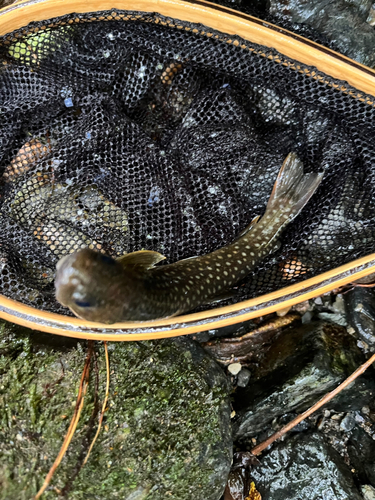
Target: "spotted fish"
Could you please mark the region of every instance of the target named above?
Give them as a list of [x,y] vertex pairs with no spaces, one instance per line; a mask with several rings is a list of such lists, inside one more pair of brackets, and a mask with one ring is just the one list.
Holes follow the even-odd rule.
[[280,233],[299,213],[306,204],[320,184],[323,174],[317,173],[304,174],[303,165],[295,153],[290,153],[285,160],[276,181],[263,217],[257,217],[234,242],[206,255],[185,259],[169,265],[155,266],[166,257],[156,252],[144,250],[128,254],[115,260],[89,249],[84,249],[63,258],[58,262],[55,283],[57,301],[70,308],[76,316],[89,320],[109,324],[122,321],[134,320],[142,321],[175,316],[212,301],[243,278],[263,259],[274,250]]

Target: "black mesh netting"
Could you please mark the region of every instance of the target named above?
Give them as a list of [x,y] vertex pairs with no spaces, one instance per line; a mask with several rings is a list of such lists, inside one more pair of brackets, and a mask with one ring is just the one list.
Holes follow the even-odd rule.
[[375,238],[374,199],[375,175],[374,110],[371,98],[308,67],[290,60],[270,49],[199,26],[164,18],[160,15],[114,11],[79,15],[73,14],[18,30],[0,39],[0,159],[1,175],[0,244],[0,294],[46,310],[63,311],[55,301],[53,283],[55,264],[62,255],[87,246],[115,256],[144,248],[161,252],[171,262],[191,256],[207,253],[232,241],[255,215],[262,214],[281,164],[291,150],[298,153],[308,171],[325,171],[324,181],[304,211],[283,234],[280,247],[235,289],[234,302],[253,297],[316,275],[372,252]]

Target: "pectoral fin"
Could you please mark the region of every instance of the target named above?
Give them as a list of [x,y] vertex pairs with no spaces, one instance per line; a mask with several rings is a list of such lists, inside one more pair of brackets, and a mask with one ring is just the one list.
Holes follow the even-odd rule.
[[134,252],[130,253],[118,258],[117,261],[124,267],[128,267],[139,268],[139,270],[145,270],[149,269],[153,267],[158,263],[167,258],[159,253],[154,251],[144,250]]

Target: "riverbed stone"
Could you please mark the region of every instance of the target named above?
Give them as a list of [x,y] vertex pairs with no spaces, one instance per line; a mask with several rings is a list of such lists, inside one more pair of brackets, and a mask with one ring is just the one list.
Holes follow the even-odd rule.
[[297,434],[278,444],[262,458],[259,465],[252,468],[250,475],[263,499],[268,500],[354,500],[363,500],[354,483],[350,469],[339,454],[327,444],[323,436],[318,433],[308,434]]
[[[276,418],[291,412],[299,413],[307,409],[351,374],[363,361],[362,356],[352,336],[347,333],[346,328],[323,322],[313,322],[294,329],[287,330],[275,340],[264,359],[258,365],[252,375],[252,381],[245,389],[237,388],[234,405],[237,414],[234,423],[234,437],[241,442],[261,432]],[[375,392],[374,381],[361,377],[325,407],[338,409],[344,407],[346,411],[360,408]]]
[[[110,379],[109,399],[101,431],[86,465],[77,473],[97,429],[98,411],[104,399],[106,378],[104,348],[100,342],[95,345],[89,385],[81,417],[72,442],[43,497],[49,499],[60,498],[58,492],[64,491],[68,500],[120,498],[126,500],[160,500],[165,498],[180,500],[219,500],[224,490],[232,458],[232,449],[230,419],[229,385],[223,371],[199,345],[188,339],[182,338],[174,340],[109,343]],[[0,484],[0,499],[30,500],[36,494],[59,451],[73,413],[79,384],[87,352],[87,344],[19,328],[2,322],[0,333]],[[95,400],[95,382],[97,378],[97,396]]]

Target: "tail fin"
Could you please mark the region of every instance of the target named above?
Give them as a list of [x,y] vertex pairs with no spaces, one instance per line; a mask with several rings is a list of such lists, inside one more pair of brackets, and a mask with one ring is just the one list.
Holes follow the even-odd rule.
[[324,173],[312,173],[304,174],[303,169],[303,165],[296,153],[290,153],[286,158],[276,180],[264,215],[261,220],[261,222],[273,221],[278,226],[277,233],[287,224],[297,216],[312,196],[320,184],[323,177]]

